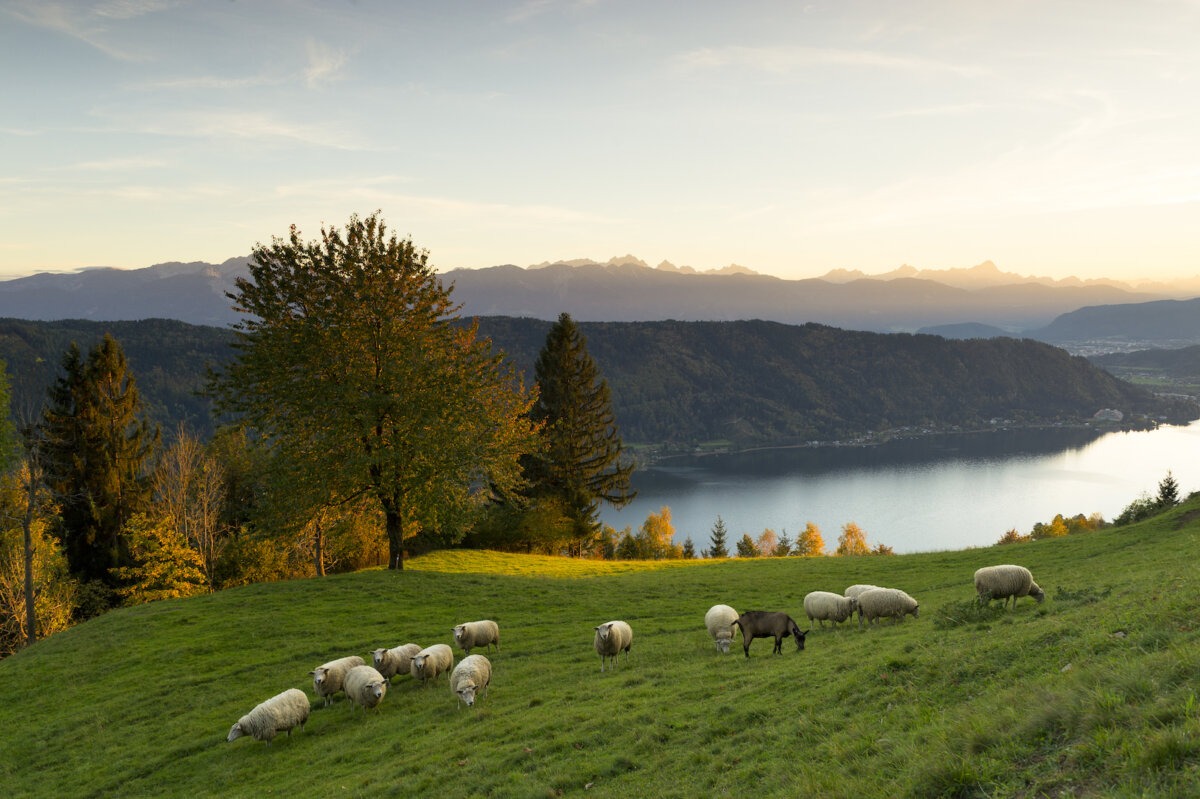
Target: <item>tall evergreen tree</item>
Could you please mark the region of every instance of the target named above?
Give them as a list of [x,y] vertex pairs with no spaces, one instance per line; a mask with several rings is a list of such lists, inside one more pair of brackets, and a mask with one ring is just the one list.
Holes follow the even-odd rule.
[[729,555],[726,539],[727,531],[723,521],[719,515],[711,531],[710,547],[704,553],[707,558],[727,558]]
[[630,488],[630,479],[635,463],[621,463],[622,444],[615,421],[609,387],[586,349],[586,339],[570,316],[564,312],[552,327],[535,363],[535,375],[539,390],[538,399],[530,411],[532,421],[543,426],[541,450],[523,458],[524,472],[534,498],[545,497],[561,499],[574,526],[574,537],[581,546],[599,531],[598,511],[601,501],[620,508],[633,500],[637,493]]
[[130,566],[129,552],[122,531],[126,521],[148,501],[150,486],[146,468],[158,445],[160,434],[144,417],[140,397],[120,344],[109,334],[83,358],[77,345],[72,344],[62,359],[62,372],[50,388],[42,420],[42,443],[47,482],[62,511],[55,534],[64,545],[72,573],[85,580],[98,580],[112,587],[117,577],[109,570]]
[[1160,509],[1168,509],[1173,507],[1179,503],[1179,488],[1178,483],[1169,469],[1167,473],[1159,483],[1156,503]]

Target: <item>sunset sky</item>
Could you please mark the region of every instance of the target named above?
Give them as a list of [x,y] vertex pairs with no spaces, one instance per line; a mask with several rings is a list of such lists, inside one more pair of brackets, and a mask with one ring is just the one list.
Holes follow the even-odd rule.
[[735,263],[784,278],[813,277],[836,267],[882,273],[905,263],[936,270],[993,260],[1004,271],[1055,277],[1184,277],[1200,273],[1200,4],[1195,0],[984,2],[779,2],[575,0],[392,2],[380,0],[0,0],[0,278],[91,265],[142,267],[165,261],[224,261],[296,225],[311,239],[321,227],[380,209],[391,226],[429,250],[438,269],[624,255],[708,269]]

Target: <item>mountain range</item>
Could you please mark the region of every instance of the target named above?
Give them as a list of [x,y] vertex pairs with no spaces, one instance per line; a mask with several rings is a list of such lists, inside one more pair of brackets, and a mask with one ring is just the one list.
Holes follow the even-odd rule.
[[[1113,349],[1124,348],[1114,337],[1151,346],[1183,346],[1200,342],[1200,326],[1186,306],[1154,305],[1192,297],[1186,284],[1149,290],[1113,281],[1048,280],[1004,273],[989,261],[966,269],[922,270],[906,266],[886,275],[868,277],[856,272],[834,271],[821,278],[784,280],[735,265],[705,272],[664,262],[654,267],[629,254],[603,263],[584,259],[540,263],[526,268],[508,265],[476,269],[456,269],[441,273],[465,315],[526,317],[549,320],[566,311],[579,321],[726,321],[756,319],[794,324],[817,323],[841,328],[877,332],[941,332],[946,326],[1036,338],[1065,346],[1094,339]],[[169,318],[195,324],[224,326],[238,320],[225,293],[234,289],[236,278],[248,274],[246,256],[218,264],[169,262],[141,269],[92,268],[73,273],[45,273],[0,282],[0,316],[39,320],[67,319],[114,320]],[[1164,324],[1163,310],[1182,321]]]

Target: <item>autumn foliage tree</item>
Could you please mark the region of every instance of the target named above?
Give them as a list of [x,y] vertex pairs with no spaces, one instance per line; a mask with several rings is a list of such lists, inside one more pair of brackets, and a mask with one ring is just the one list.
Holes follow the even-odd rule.
[[320,239],[305,243],[294,226],[287,238],[254,247],[248,278],[241,278],[230,298],[246,318],[235,326],[235,359],[210,375],[209,386],[218,410],[240,417],[274,448],[275,462],[285,469],[295,504],[316,509],[369,496],[382,511],[390,568],[402,569],[407,538],[421,534],[449,543],[459,540],[480,508],[485,490],[516,491],[520,483],[519,455],[533,449],[535,429],[527,415],[534,399],[490,342],[477,336],[477,326],[456,324],[458,308],[428,261],[428,253],[389,232],[377,213],[363,219],[353,215],[345,228],[322,228]]
[[825,544],[819,528],[816,524],[808,521],[803,532],[799,534],[793,547],[793,554],[798,556],[811,557],[823,555],[825,550]]
[[854,522],[848,522],[842,528],[835,554],[840,556],[853,555],[865,555],[871,552],[866,540],[866,533]]

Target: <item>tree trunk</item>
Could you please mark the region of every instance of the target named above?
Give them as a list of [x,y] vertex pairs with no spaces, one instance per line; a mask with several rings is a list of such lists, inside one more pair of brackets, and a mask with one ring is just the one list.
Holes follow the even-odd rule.
[[404,566],[403,560],[404,556],[403,545],[403,519],[401,513],[388,508],[385,512],[385,523],[389,546],[389,569],[403,570]]
[[315,556],[314,554],[316,576],[321,577],[325,577],[325,571],[323,561],[323,543],[324,541],[323,528],[319,517],[315,523],[314,541]]
[[34,476],[34,468],[32,462],[29,467],[27,506],[23,521],[24,567],[24,589],[26,612],[26,646],[32,645],[37,639],[37,626],[33,576],[33,556],[32,527],[36,501],[37,483]]

